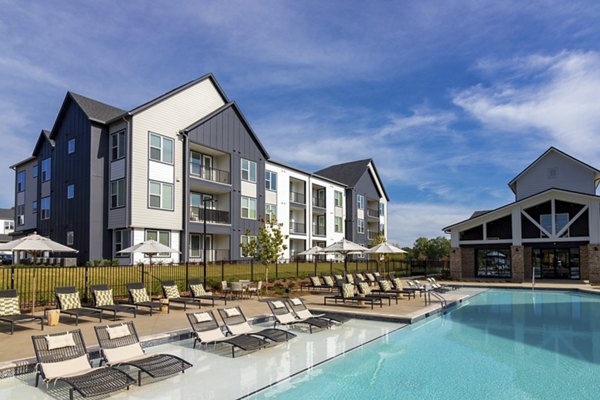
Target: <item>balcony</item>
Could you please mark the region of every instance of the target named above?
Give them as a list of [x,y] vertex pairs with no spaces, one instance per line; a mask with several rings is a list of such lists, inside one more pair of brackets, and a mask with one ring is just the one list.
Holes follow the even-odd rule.
[[318,207],[324,209],[326,208],[326,203],[325,199],[316,197],[313,197],[313,205],[314,207]]
[[[230,249],[206,249],[206,262],[214,262],[218,261],[227,260],[226,261],[230,259]],[[204,253],[203,249],[192,249],[190,253],[190,262],[203,262]]]
[[379,232],[377,231],[368,230],[367,233],[368,240],[373,240],[378,236]]
[[367,209],[367,216],[370,217],[374,218],[378,218],[380,217],[378,209],[368,208]]
[[322,237],[326,236],[326,231],[325,227],[322,226],[320,227],[314,224],[313,225],[313,236],[322,236]]
[[193,163],[190,163],[190,173],[192,177],[194,177],[214,182],[225,184],[230,184],[230,172],[228,171],[222,170]]
[[[206,209],[206,223],[213,223],[230,224],[230,213],[227,211],[218,210],[214,209]],[[204,219],[202,218],[204,210],[203,208],[195,207],[190,207],[190,222],[203,222]]]
[[306,197],[304,193],[294,192],[295,191],[290,191],[290,201],[299,204],[306,204]]
[[302,223],[300,223],[290,222],[290,233],[293,234],[306,234],[306,225]]

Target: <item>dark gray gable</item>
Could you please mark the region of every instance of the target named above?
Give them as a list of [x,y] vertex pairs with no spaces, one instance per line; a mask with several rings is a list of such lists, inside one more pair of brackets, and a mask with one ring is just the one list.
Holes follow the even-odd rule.
[[125,114],[126,111],[110,105],[98,101],[69,91],[69,94],[80,107],[90,120],[103,124],[106,124],[107,122]]
[[10,208],[12,209],[0,209],[0,219],[5,220],[13,220],[14,218],[15,212],[14,208]]
[[334,165],[318,171],[314,174],[326,177],[345,184],[349,187],[354,187],[366,171],[369,163],[372,159],[364,159],[366,160],[361,160],[350,162]]
[[41,148],[45,141],[48,141],[51,147],[55,147],[55,141],[50,138],[51,134],[48,130],[42,130],[39,136],[33,151],[32,156],[37,157]]

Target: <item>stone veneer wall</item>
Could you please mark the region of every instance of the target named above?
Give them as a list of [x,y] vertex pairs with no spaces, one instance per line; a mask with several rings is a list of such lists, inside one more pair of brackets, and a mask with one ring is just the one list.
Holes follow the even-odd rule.
[[524,261],[525,255],[524,246],[511,246],[511,257],[512,277],[512,281],[517,282],[523,282],[525,277],[524,273],[525,271],[525,265]]
[[461,248],[462,276],[463,279],[471,279],[475,278],[475,250],[472,248]]
[[532,271],[533,265],[533,251],[532,247],[524,247],[524,280],[528,282],[532,281],[533,269]]
[[591,244],[587,246],[588,257],[589,279],[590,284],[600,284],[600,244]]
[[461,248],[457,247],[451,249],[450,254],[450,275],[452,279],[456,279],[458,280],[462,279],[462,265],[461,252]]
[[589,268],[589,258],[588,245],[581,245],[579,249],[580,251],[580,278],[583,280],[589,280],[590,269]]

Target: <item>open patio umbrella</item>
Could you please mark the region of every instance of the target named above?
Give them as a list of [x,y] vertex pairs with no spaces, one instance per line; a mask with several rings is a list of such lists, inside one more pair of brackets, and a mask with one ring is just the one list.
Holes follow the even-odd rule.
[[323,252],[323,248],[319,246],[316,246],[312,247],[297,254],[299,255],[308,256],[312,256],[320,254],[324,253]]
[[347,254],[359,254],[365,252],[367,248],[346,239],[342,239],[341,241],[336,242],[329,246],[323,249],[323,253],[338,253],[344,255],[344,271],[347,272]]
[[397,247],[387,243],[388,242],[383,242],[365,251],[366,254],[396,254],[407,253],[407,252]]
[[[12,252],[24,251],[31,254],[34,260],[34,266],[37,262],[37,258],[46,252],[53,253],[77,253],[78,251],[72,248],[65,246],[46,237],[39,235],[35,232],[34,233],[25,237],[17,239],[7,243],[0,245],[0,251],[14,251]],[[32,290],[32,312],[34,312],[35,308],[36,276],[36,271],[35,267],[33,271]]]

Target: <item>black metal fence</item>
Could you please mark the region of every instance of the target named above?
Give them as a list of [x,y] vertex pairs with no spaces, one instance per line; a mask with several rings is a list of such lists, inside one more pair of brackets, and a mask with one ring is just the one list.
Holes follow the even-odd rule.
[[[90,295],[89,290],[90,285],[99,284],[108,284],[116,297],[127,297],[126,284],[133,282],[142,282],[147,288],[151,295],[161,294],[161,281],[174,280],[182,291],[186,290],[189,279],[201,279],[209,289],[219,290],[220,282],[244,279],[255,280],[265,280],[267,272],[265,266],[251,261],[221,261],[207,264],[206,270],[202,264],[193,263],[115,266],[81,266],[71,267],[49,266],[0,266],[0,289],[17,289],[20,296],[21,307],[31,306],[34,290],[37,305],[53,305],[55,301],[54,289],[59,286],[76,286],[81,294],[84,302],[88,301]],[[315,260],[309,263],[298,260],[269,266],[268,273],[270,283],[279,279],[292,279],[305,278],[309,275],[344,273],[345,267],[347,272],[376,271],[385,274],[393,273],[398,276],[439,275],[444,269],[448,269],[448,261],[399,261],[395,260],[384,262],[365,260],[349,261],[345,264],[340,262]]]

